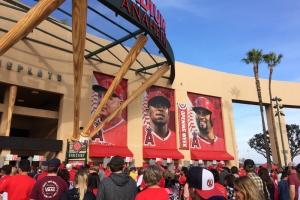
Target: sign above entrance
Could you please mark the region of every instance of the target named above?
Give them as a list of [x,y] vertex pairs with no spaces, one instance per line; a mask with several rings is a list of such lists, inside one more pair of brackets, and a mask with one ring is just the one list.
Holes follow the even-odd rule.
[[6,161],[17,161],[18,159],[18,155],[15,155],[9,154],[7,155],[6,156]]
[[36,155],[35,154],[32,161],[44,161],[44,156]]

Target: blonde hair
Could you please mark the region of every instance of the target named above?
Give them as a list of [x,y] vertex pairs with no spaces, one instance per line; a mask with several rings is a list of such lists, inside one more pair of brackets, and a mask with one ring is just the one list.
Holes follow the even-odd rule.
[[253,183],[252,179],[247,176],[243,176],[235,180],[234,185],[234,189],[235,193],[237,191],[241,192],[244,196],[245,200],[261,200],[265,199],[265,198],[262,192],[256,187],[254,181]]
[[83,200],[86,192],[87,190],[87,175],[84,171],[80,170],[75,174],[74,180],[75,186],[77,189],[78,187],[79,196],[79,200]]

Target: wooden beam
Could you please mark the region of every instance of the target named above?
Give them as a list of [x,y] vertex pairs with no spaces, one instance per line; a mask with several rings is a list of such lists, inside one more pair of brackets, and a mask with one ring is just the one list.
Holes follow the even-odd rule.
[[9,136],[10,134],[10,130],[12,118],[12,115],[15,103],[17,92],[17,86],[13,86],[15,85],[11,86],[10,85],[9,94],[8,111],[7,122],[5,134],[5,136]]
[[1,56],[19,41],[27,35],[37,26],[44,20],[57,8],[66,0],[42,0],[44,1],[40,1],[33,7],[32,7],[24,17],[0,40],[0,56]]
[[156,72],[147,79],[134,93],[124,102],[121,105],[117,110],[108,117],[91,132],[88,137],[91,139],[96,133],[100,130],[110,121],[121,111],[126,107],[127,107],[129,103],[130,103],[134,100],[140,95],[148,88],[152,85],[162,76],[167,72],[170,68],[168,64],[164,64],[163,66],[159,68]]
[[83,72],[84,53],[85,51],[86,29],[87,7],[87,0],[72,0],[72,31],[73,53],[73,62],[74,84],[74,122],[72,140],[77,140],[80,138],[79,131],[80,103],[81,97],[82,78]]
[[109,98],[113,93],[116,88],[117,87],[124,76],[134,62],[137,57],[146,43],[148,39],[147,37],[141,34],[137,39],[135,43],[129,52],[118,73],[114,79],[110,87],[107,91],[105,95],[91,118],[80,134],[84,137],[88,137],[88,133],[91,126],[96,119],[99,114]]

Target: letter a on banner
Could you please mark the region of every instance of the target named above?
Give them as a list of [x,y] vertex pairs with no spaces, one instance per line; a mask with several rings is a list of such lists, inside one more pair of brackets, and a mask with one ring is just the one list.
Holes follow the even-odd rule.
[[178,115],[179,127],[180,145],[180,149],[190,150],[189,149],[189,139],[188,130],[187,113],[187,105],[185,104],[179,104],[179,103],[177,104],[178,108]]

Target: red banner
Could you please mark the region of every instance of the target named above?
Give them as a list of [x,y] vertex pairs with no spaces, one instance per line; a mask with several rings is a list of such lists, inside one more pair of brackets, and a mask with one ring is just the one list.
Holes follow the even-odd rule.
[[180,145],[180,149],[183,149],[188,150],[189,148],[189,141],[188,130],[187,113],[187,105],[185,104],[179,104],[179,103],[177,104],[178,108],[178,115],[179,127]]

